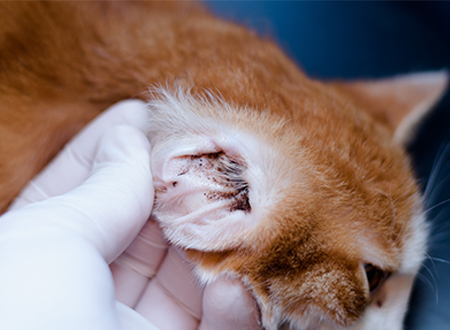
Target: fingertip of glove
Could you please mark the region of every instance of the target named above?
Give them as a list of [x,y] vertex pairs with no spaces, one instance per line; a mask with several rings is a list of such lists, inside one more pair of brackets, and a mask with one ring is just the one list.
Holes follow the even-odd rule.
[[104,116],[114,117],[118,117],[119,121],[127,125],[133,126],[142,130],[144,130],[147,124],[148,116],[148,106],[144,101],[136,99],[129,99],[117,103],[112,106],[105,112]]
[[138,155],[142,153],[149,155],[151,149],[149,141],[141,131],[131,126],[123,125],[117,125],[106,130],[100,139],[97,150],[97,160],[107,160],[135,158]]
[[203,302],[204,322],[217,329],[226,328],[226,325],[232,323],[236,326],[248,329],[259,329],[258,310],[255,302],[249,291],[245,288],[241,281],[237,279],[228,277],[221,277],[209,284],[205,289],[204,301]]

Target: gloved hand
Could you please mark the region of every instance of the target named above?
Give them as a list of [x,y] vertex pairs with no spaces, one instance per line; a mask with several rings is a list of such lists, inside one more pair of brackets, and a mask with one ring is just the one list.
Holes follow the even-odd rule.
[[153,203],[153,189],[150,168],[149,144],[142,131],[145,125],[145,104],[139,101],[125,101],[114,106],[96,119],[71,141],[46,169],[30,182],[5,215],[0,218],[0,321],[0,329],[109,329],[154,329],[155,325],[162,329],[259,329],[258,314],[252,298],[239,281],[231,279],[221,279],[207,286],[204,290],[198,286],[190,266],[173,247],[168,247],[156,223],[151,220],[147,222]]

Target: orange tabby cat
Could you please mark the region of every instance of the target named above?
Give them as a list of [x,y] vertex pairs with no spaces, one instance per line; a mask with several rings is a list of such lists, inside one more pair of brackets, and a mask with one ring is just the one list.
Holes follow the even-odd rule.
[[220,274],[231,274],[240,278],[251,291],[261,310],[263,327],[276,330],[282,323],[298,329],[400,329],[414,277],[424,257],[427,233],[421,197],[402,146],[409,138],[413,128],[439,98],[446,86],[445,73],[416,74],[383,81],[344,83],[325,83],[308,79],[273,42],[259,38],[254,33],[211,16],[197,4],[170,2],[0,2],[0,210],[4,210],[29,179],[35,175],[81,127],[109,105],[125,98],[142,98],[149,102],[149,138],[153,147],[153,169],[156,191],[155,214],[170,241],[186,250],[186,256],[196,264],[200,280],[210,281]]

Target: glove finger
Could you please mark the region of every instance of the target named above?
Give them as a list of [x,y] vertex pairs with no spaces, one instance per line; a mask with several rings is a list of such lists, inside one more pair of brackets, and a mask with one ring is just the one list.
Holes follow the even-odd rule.
[[157,224],[154,220],[150,219],[146,224],[132,243],[110,266],[114,278],[116,293],[116,299],[130,307],[134,307],[137,303],[148,283],[150,279],[155,275],[166,255],[167,248],[167,244],[161,231]]
[[82,183],[91,174],[92,164],[95,154],[99,137],[110,127],[121,124],[128,124],[137,128],[143,131],[145,128],[147,108],[144,102],[137,100],[128,100],[116,104],[97,117],[69,142],[66,146],[50,164],[27,185],[9,208],[11,210],[20,208],[31,203],[39,201],[62,194],[74,188]]
[[[180,256],[178,252],[173,248],[169,248],[168,253],[156,275],[157,276],[150,281],[149,285],[136,306],[135,310],[148,319],[154,324],[162,329],[197,329],[202,312],[202,290],[197,280],[192,272],[192,266]],[[168,310],[172,311],[169,318],[167,314]]]
[[78,187],[62,195],[48,199],[39,203],[35,203],[17,211],[23,219],[32,218],[40,218],[42,225],[48,222],[54,225],[63,226],[68,230],[84,237],[89,241],[93,243],[108,263],[117,258],[136,236],[149,217],[152,208],[154,191],[150,169],[150,146],[148,140],[140,131],[129,126],[117,126],[107,131],[100,140],[97,156],[92,175]]
[[239,329],[257,330],[261,328],[258,309],[252,296],[239,280],[228,278],[220,278],[215,281],[207,285],[205,289],[203,303],[203,316],[200,325],[199,330],[216,330]]
[[116,302],[116,308],[118,315],[121,329],[132,330],[160,330],[139,314],[135,311],[127,306],[124,305],[119,302]]

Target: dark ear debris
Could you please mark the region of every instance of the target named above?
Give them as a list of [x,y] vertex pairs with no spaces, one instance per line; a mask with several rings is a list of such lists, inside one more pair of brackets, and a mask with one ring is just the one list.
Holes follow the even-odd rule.
[[[231,212],[237,211],[239,210],[247,213],[251,211],[251,207],[248,196],[249,192],[249,187],[243,176],[246,168],[244,164],[240,161],[231,159],[222,151],[205,155],[191,156],[192,158],[197,160],[197,166],[201,167],[205,170],[212,170],[209,180],[212,180],[226,188],[221,191],[210,191],[204,195],[210,200],[228,200],[231,202],[229,210]],[[203,158],[206,161],[198,161]]]
[[231,160],[225,153],[221,152],[218,155],[217,169],[221,175],[225,180],[227,184],[234,188],[234,192],[232,198],[234,201],[230,208],[230,212],[239,210],[243,211],[247,213],[251,211],[251,207],[248,196],[249,190],[248,183],[244,180],[243,175],[245,170],[245,166],[237,161]]
[[230,210],[230,211],[234,211],[239,210],[249,213],[251,210],[251,206],[249,202],[248,193],[248,187],[246,187],[238,191],[238,193],[235,197],[235,202],[232,206]]

